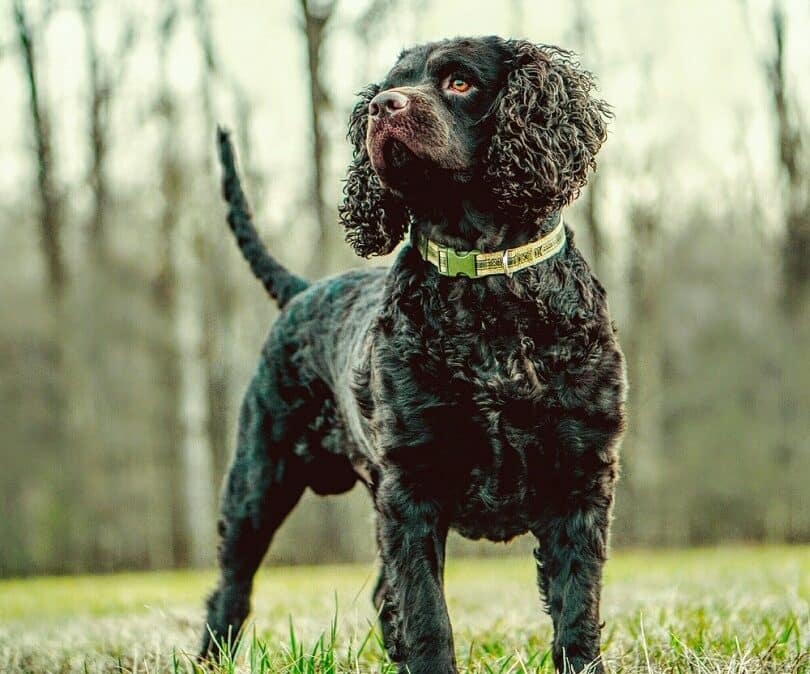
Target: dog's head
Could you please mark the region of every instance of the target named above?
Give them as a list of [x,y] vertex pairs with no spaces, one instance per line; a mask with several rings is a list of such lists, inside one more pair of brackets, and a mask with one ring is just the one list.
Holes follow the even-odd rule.
[[366,87],[350,117],[349,136],[355,150],[348,172],[340,214],[350,245],[362,256],[388,254],[405,235],[411,215],[457,208],[468,199],[501,217],[530,228],[577,197],[595,163],[595,157],[606,136],[607,104],[593,95],[593,76],[579,67],[572,54],[557,48],[494,37],[453,39],[420,46],[404,51],[383,82]]

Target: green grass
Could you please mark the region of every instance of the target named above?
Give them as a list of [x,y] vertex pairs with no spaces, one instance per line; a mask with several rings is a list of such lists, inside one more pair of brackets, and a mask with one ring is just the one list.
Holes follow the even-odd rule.
[[[609,672],[810,672],[810,547],[734,548],[649,552],[617,552],[608,564],[603,598],[603,650]],[[193,672],[191,661],[202,617],[202,599],[214,581],[213,572],[175,572],[0,581],[0,672]],[[235,659],[221,662],[217,674],[233,672],[302,674],[394,673],[395,668],[384,659],[369,597],[376,573],[372,564],[307,568],[266,568],[259,574],[254,595],[255,611]],[[548,650],[552,625],[540,609],[531,557],[483,560],[448,560],[446,585],[460,671],[475,674],[553,672]]]

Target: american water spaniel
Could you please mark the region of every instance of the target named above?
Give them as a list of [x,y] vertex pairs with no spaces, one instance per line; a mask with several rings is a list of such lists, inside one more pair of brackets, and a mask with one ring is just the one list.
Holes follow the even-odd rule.
[[443,579],[446,537],[451,528],[468,538],[504,541],[528,532],[535,536],[538,586],[554,627],[552,656],[559,671],[604,671],[600,656],[600,588],[618,466],[617,449],[624,425],[625,367],[602,287],[579,251],[561,210],[579,195],[606,135],[609,106],[595,95],[593,78],[565,49],[494,37],[448,39],[405,50],[382,81],[364,88],[351,115],[348,134],[354,149],[339,213],[349,243],[360,256],[385,255],[406,239],[389,268],[364,268],[310,283],[292,274],[271,257],[259,240],[239,181],[229,134],[221,129],[218,138],[229,224],[248,263],[282,310],[271,329],[241,408],[237,448],[221,498],[219,584],[209,599],[201,655],[209,656],[238,632],[249,611],[252,580],[274,534],[308,487],[318,494],[341,494],[361,481],[373,501],[381,569],[373,595],[387,651],[403,673],[444,674],[457,671]]

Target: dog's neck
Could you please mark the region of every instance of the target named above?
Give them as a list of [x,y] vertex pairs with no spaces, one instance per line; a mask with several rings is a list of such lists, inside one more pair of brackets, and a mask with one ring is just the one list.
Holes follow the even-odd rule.
[[476,206],[471,200],[464,200],[457,207],[430,212],[414,213],[411,225],[411,243],[417,242],[421,236],[459,251],[476,250],[483,252],[493,252],[518,247],[535,240],[551,232],[558,222],[557,213],[553,213],[547,217],[529,222],[524,222],[506,217],[484,207]]

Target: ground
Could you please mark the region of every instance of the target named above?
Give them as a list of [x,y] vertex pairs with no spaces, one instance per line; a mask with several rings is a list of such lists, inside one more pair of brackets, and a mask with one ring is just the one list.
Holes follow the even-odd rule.
[[[738,547],[682,551],[616,552],[608,563],[603,600],[603,650],[609,672],[810,672],[810,547]],[[213,572],[169,572],[10,580],[0,582],[0,672],[193,672],[191,661],[202,616],[202,596],[212,587]],[[216,672],[260,672],[297,674],[394,673],[394,668],[382,656],[369,599],[375,576],[374,566],[366,565],[262,569],[257,580],[251,624],[236,662],[222,662]],[[548,648],[552,625],[540,608],[531,558],[516,557],[481,560],[448,560],[446,584],[460,670],[466,674],[552,672]]]

